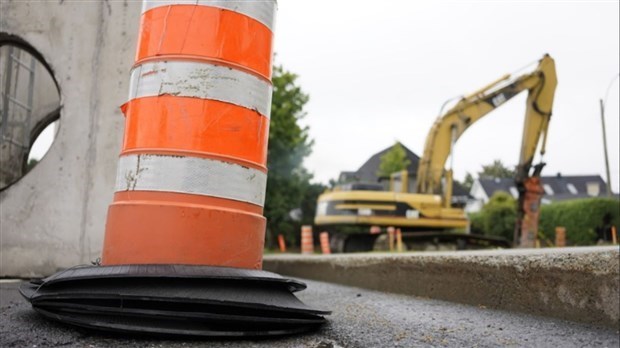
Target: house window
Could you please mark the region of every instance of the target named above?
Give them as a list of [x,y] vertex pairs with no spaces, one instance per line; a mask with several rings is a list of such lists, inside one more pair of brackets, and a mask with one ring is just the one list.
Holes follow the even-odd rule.
[[517,198],[519,194],[519,193],[516,187],[513,186],[509,188],[511,195],[515,198]]
[[578,194],[578,190],[576,188],[572,183],[568,183],[567,186],[567,188],[570,193],[575,195]]
[[600,192],[600,186],[598,182],[587,182],[586,185],[587,194],[591,196],[598,196]]
[[544,184],[543,186],[544,190],[547,195],[553,195],[554,193],[553,189],[552,188],[549,184]]

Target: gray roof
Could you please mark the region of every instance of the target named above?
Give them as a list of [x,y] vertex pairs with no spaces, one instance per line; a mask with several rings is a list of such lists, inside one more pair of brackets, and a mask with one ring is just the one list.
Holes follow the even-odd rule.
[[453,191],[452,193],[453,197],[466,197],[469,199],[473,198],[469,193],[469,191],[457,181],[453,181]]
[[479,178],[478,180],[482,188],[489,198],[496,192],[499,191],[506,192],[510,192],[510,188],[515,186],[514,179],[510,178]]
[[[554,201],[592,197],[588,194],[587,187],[588,184],[596,183],[599,187],[599,192],[598,196],[606,196],[606,184],[600,175],[572,175],[566,176],[558,174],[553,176],[542,176],[541,180],[546,193],[544,198]],[[499,191],[510,192],[510,188],[515,186],[514,179],[510,178],[480,178],[478,180],[488,197],[491,197],[495,192]],[[571,192],[571,185],[577,192]]]

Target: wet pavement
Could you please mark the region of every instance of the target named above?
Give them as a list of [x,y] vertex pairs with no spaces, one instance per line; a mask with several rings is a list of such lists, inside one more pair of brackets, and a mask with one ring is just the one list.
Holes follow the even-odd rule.
[[410,296],[391,294],[315,281],[307,281],[308,289],[298,293],[298,297],[311,306],[333,310],[333,314],[328,317],[329,322],[317,331],[305,334],[274,339],[203,340],[181,339],[167,339],[148,337],[132,337],[104,334],[67,326],[44,319],[31,309],[30,305],[16,292],[20,283],[1,280],[0,285],[0,347],[170,347],[302,347],[321,348],[354,347],[480,347],[514,346],[535,347],[616,347],[620,345],[618,330],[547,318],[488,309],[483,306],[470,306]]

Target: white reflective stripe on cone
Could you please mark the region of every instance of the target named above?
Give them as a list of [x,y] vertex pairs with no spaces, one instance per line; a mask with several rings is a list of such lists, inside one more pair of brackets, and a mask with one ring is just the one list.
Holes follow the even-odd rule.
[[261,23],[273,31],[276,6],[276,0],[188,0],[143,0],[142,13],[154,8],[172,5],[193,5],[214,7],[236,12],[252,18]]
[[131,72],[129,100],[138,98],[165,95],[170,95],[182,97],[192,97],[215,100],[233,104],[256,111],[266,117],[270,116],[272,89],[271,84],[250,74],[232,68],[205,63],[186,61],[160,61],[158,62],[147,62],[136,67]]
[[184,193],[210,196],[246,202],[263,206],[266,187],[267,175],[259,170],[217,160],[191,157],[148,154],[121,156],[119,160],[115,191],[158,191]]

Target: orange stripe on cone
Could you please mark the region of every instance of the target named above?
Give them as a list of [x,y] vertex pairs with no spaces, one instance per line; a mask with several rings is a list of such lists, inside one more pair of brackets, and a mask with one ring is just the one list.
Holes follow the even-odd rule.
[[170,192],[144,191],[123,191],[114,193],[114,202],[117,203],[137,202],[170,204],[173,203],[182,204],[189,207],[204,206],[216,207],[223,210],[235,210],[250,214],[255,214],[259,215],[263,213],[263,208],[259,206],[249,203],[223,198],[199,195]]
[[269,124],[269,119],[251,110],[223,102],[197,98],[178,97],[166,95],[165,96],[137,98],[125,104],[122,109],[126,115],[125,135],[121,154],[143,149],[164,149],[181,153],[189,151],[205,154],[223,155],[254,163],[264,168],[266,164]]
[[272,32],[264,25],[256,20],[238,13],[207,6],[194,6],[173,5],[151,9],[142,15],[141,29],[136,58],[136,62],[140,62],[148,58],[169,55],[181,55],[221,62],[246,69],[259,75],[267,80],[271,79]]
[[260,269],[262,265],[262,252],[264,240],[265,220],[263,216],[207,206],[183,205],[176,203],[138,201],[130,203],[114,203],[109,207],[104,244],[103,258],[105,265],[134,264],[183,264],[214,265],[253,269]]

